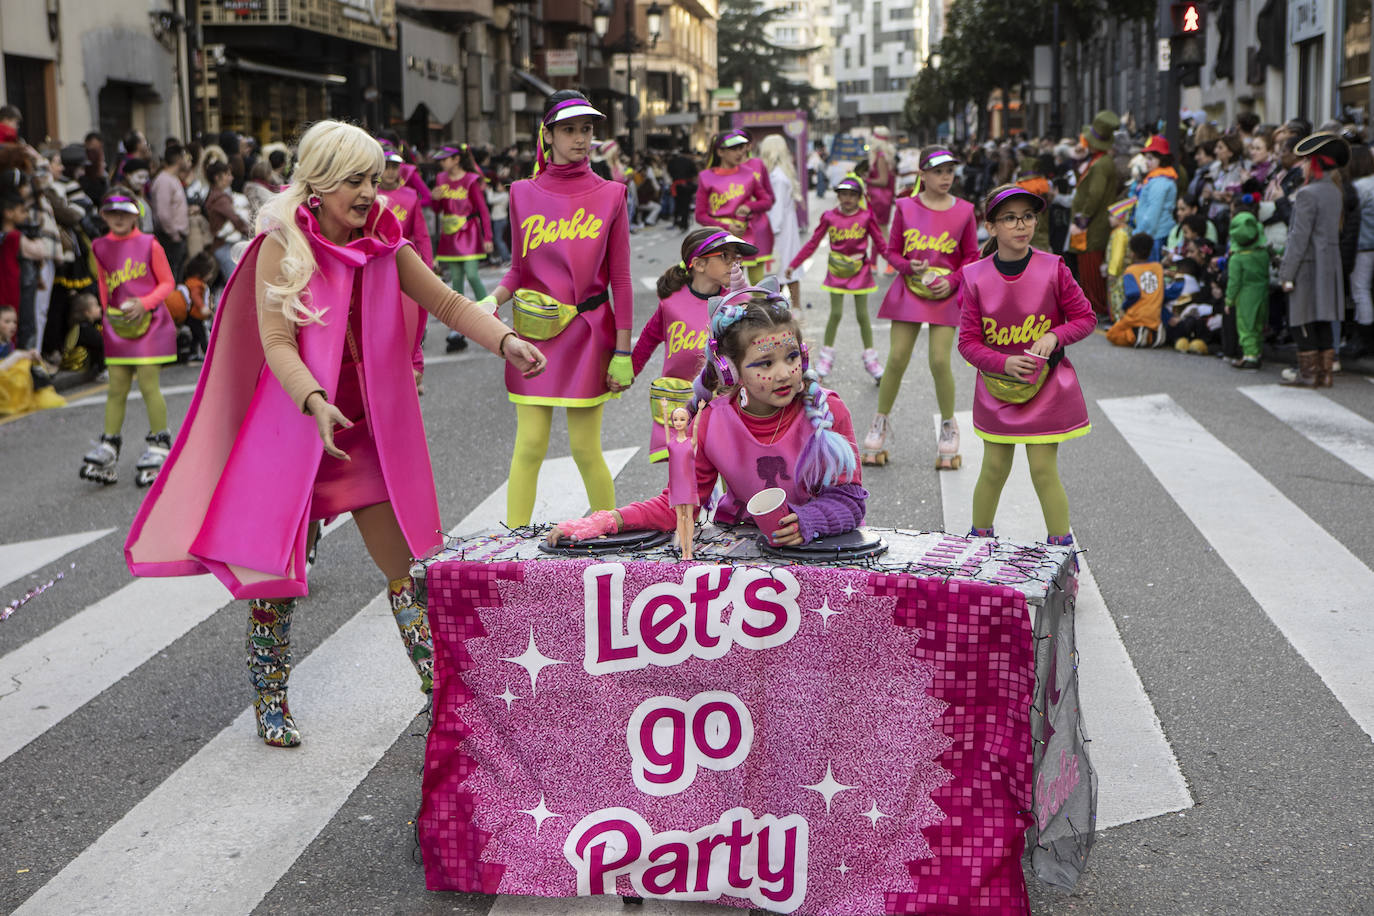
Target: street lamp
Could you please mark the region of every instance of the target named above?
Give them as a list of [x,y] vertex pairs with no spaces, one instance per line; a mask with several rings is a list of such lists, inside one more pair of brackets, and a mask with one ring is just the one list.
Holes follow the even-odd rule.
[[604,40],[609,29],[611,14],[612,11],[609,3],[603,1],[594,9],[593,22],[593,29],[599,40]]
[[656,47],[662,33],[662,19],[663,9],[656,0],[648,8],[646,12],[646,21],[652,47]]
[[759,85],[762,95],[762,105],[766,107],[769,103],[769,92],[771,87],[771,83],[769,79],[765,78],[759,81]]

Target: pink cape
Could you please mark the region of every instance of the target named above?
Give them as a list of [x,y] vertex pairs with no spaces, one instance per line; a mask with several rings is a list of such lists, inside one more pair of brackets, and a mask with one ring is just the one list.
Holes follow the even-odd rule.
[[[239,263],[222,297],[207,357],[183,427],[167,461],[134,519],[125,547],[128,568],[137,576],[175,576],[214,573],[237,598],[280,598],[306,595],[305,558],[312,489],[324,450],[313,420],[294,404],[266,364],[259,335],[256,298],[256,263],[263,236],[257,237]],[[419,310],[402,308],[395,256],[405,242],[392,212],[374,206],[364,238],[339,247],[321,237],[313,214],[301,207],[296,217],[314,247],[318,267],[308,286],[309,302],[331,308],[323,323],[302,325],[297,333],[301,358],[332,402],[336,394],[355,274],[361,267],[362,341],[366,411],[393,508],[412,555],[421,556],[440,542],[438,509],[429,454],[409,359]]]

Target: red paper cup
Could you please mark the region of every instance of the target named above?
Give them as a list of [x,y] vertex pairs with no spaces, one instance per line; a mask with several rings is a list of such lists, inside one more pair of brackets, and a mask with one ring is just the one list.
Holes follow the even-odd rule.
[[746,506],[746,510],[753,518],[760,531],[773,543],[773,535],[779,528],[781,519],[791,513],[784,489],[775,487],[762,490],[751,497]]

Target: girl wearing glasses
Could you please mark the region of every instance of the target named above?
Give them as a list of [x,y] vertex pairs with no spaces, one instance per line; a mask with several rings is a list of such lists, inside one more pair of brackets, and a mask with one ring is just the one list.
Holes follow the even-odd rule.
[[885,465],[888,455],[889,418],[923,322],[929,327],[929,365],[942,420],[937,447],[936,470],[959,468],[959,431],[954,418],[955,384],[950,358],[960,314],[960,268],[978,259],[976,218],[972,204],[950,194],[959,158],[944,148],[934,147],[924,150],[919,165],[920,175],[916,193],[897,201],[887,251],[888,262],[903,276],[888,289],[877,317],[892,320],[889,355],[879,388],[878,408],[863,446],[863,463]]
[[1060,256],[1033,249],[1030,244],[1044,201],[1038,194],[1005,184],[989,193],[984,206],[990,237],[985,258],[963,268],[959,353],[980,372],[972,409],[975,432],[985,441],[984,460],[974,492],[971,536],[992,537],[995,511],[1012,464],[1016,444],[1024,444],[1034,485],[1047,526],[1049,544],[1072,545],[1068,499],[1057,469],[1058,443],[1088,434],[1090,427],[1085,401],[1072,365],[1064,356],[1063,348],[1090,335],[1096,326],[1091,306]]
[[[743,287],[745,278],[737,268],[740,259],[757,253],[756,247],[725,230],[706,228],[690,232],[683,241],[680,261],[664,272],[657,282],[659,305],[642,330],[631,356],[634,375],[638,376],[661,342],[666,347],[661,375],[650,386],[650,407],[652,418],[649,460],[656,463],[669,458],[665,434],[673,410],[688,403],[692,395],[692,384],[704,361],[710,320],[709,301],[728,287]],[[666,414],[661,408],[665,403],[671,405]]]

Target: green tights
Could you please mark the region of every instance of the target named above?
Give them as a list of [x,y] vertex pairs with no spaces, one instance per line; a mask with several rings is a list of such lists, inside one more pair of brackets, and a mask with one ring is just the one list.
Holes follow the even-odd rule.
[[[854,294],[855,311],[864,348],[870,350],[873,346],[873,334],[867,308],[867,294]],[[843,312],[844,293],[830,292],[831,308],[824,336],[824,345],[833,346]]]
[[[553,406],[516,404],[517,430],[507,489],[507,526],[519,527],[530,524],[534,507],[539,470],[547,453],[554,410]],[[590,407],[567,407],[570,450],[583,480],[591,511],[615,509],[614,482],[604,458],[601,442],[603,404]]]
[[487,291],[478,274],[480,259],[471,259],[467,260],[450,260],[446,261],[450,287],[461,295],[463,293],[465,280],[472,290],[474,300],[479,300],[486,297]]
[[[1058,536],[1070,533],[1068,498],[1057,469],[1057,442],[1025,445],[1032,482],[1038,497],[1049,536]],[[972,522],[974,527],[984,529],[992,528],[1001,493],[1011,470],[1015,449],[1014,444],[985,442],[982,467],[974,490]]]
[[767,266],[766,262],[758,262],[760,263],[748,265],[745,269],[749,285],[756,286],[763,280]]
[[160,366],[156,364],[125,365],[108,365],[109,382],[105,414],[104,431],[106,435],[114,436],[120,433],[125,419],[127,399],[135,377],[143,398],[149,421],[150,432],[160,432],[168,428],[166,403],[159,385]]
[[[891,323],[889,356],[879,388],[877,413],[889,415],[894,404],[921,328],[919,323],[895,320]],[[956,332],[956,328],[930,324],[928,337],[929,364],[941,417],[945,419],[953,419],[955,406],[955,383],[951,366],[951,352]]]

